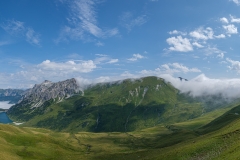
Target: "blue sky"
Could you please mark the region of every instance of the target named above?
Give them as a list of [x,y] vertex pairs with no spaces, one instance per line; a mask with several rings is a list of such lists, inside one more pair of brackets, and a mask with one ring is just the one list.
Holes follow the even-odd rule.
[[238,27],[240,26],[240,0],[234,0],[151,0],[57,0],[9,0],[0,2],[0,88],[28,88],[47,79],[55,82],[71,78],[77,78],[82,81],[101,82],[127,78],[141,77],[152,75],[159,76],[168,74],[174,77],[180,76],[190,79],[204,74],[207,78],[226,79],[239,78],[240,69],[239,44],[240,39]]

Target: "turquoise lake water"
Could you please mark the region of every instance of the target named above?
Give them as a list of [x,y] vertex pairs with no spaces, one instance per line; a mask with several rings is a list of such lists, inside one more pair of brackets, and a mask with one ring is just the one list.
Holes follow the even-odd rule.
[[[0,123],[6,123],[4,124],[8,123],[12,123],[12,122],[7,115],[6,112],[0,112]],[[14,104],[9,104],[9,101],[0,101],[0,108],[3,109],[8,109]]]
[[12,122],[7,115],[6,112],[1,112],[0,115],[0,123],[5,123],[3,124],[11,123],[12,123]]

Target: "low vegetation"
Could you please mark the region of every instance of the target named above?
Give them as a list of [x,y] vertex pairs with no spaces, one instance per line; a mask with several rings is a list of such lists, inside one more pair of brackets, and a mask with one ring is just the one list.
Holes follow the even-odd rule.
[[[104,132],[100,133],[84,132],[71,133],[57,132],[39,128],[20,127],[9,125],[0,125],[0,141],[1,147],[0,154],[2,160],[17,159],[72,159],[134,159],[167,159],[165,160],[174,159],[190,160],[205,159],[237,159],[240,155],[239,149],[240,147],[240,116],[237,114],[240,110],[238,105],[234,107],[233,106],[220,110],[205,114],[198,118],[179,123],[175,123],[170,125],[156,125],[155,127],[129,132]],[[219,123],[224,121],[228,118],[228,122],[224,123]],[[212,131],[208,129],[212,127]]]

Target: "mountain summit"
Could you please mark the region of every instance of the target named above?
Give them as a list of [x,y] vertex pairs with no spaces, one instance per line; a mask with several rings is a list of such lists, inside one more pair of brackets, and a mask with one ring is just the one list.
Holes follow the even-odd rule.
[[28,101],[32,103],[32,107],[38,107],[42,105],[45,102],[49,100],[53,99],[57,101],[61,101],[62,99],[70,97],[74,95],[75,94],[81,94],[83,93],[77,83],[76,79],[72,78],[67,80],[55,83],[52,82],[47,80],[40,84],[36,84],[33,88],[28,90],[25,94],[22,100],[23,101]]

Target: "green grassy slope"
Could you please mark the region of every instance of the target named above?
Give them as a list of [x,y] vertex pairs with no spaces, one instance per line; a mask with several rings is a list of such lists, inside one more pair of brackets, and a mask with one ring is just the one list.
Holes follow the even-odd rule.
[[[147,140],[145,144],[145,150],[140,150],[134,151],[130,153],[119,153],[101,156],[100,159],[144,159],[175,160],[186,160],[209,159],[239,159],[240,155],[240,116],[236,114],[239,110],[240,106],[237,106],[228,111],[208,124],[205,123],[210,121],[202,121],[200,117],[190,122],[192,123],[186,122],[178,123],[167,128],[172,129],[172,133],[160,136],[156,134],[152,141]],[[225,111],[224,110],[213,113],[207,114],[202,117],[209,120],[217,115]],[[205,124],[204,127],[199,128],[191,129],[194,123],[196,124],[201,123],[201,125]],[[210,130],[209,128],[214,128]],[[233,117],[232,115],[236,115]]]
[[[4,125],[0,124],[0,155],[3,160],[14,159],[18,160],[23,159],[39,159],[43,160],[48,159],[56,159],[60,160],[64,159],[102,159],[106,160],[111,159],[133,159],[164,159],[168,160],[175,159],[187,160],[198,159],[237,159],[240,155],[240,116],[231,119],[227,124],[223,124],[222,127],[210,132],[208,131],[203,132],[204,129],[208,130],[208,127],[212,126],[214,128],[217,123],[214,122],[223,122],[227,114],[234,113],[240,109],[238,105],[232,108],[219,110],[203,115],[202,117],[187,121],[170,125],[157,125],[153,127],[126,133],[116,132],[95,133],[87,132],[70,133],[54,132],[49,130],[23,127],[19,127],[8,125]],[[197,126],[206,126],[199,129]]]
[[14,120],[25,122],[24,125],[29,126],[43,127],[60,131],[68,131],[72,132],[81,131],[108,132],[119,131],[119,132],[139,130],[146,128],[152,127],[158,124],[169,124],[184,121],[198,117],[203,114],[203,108],[202,104],[193,100],[189,102],[190,97],[187,98],[180,95],[178,90],[174,88],[171,84],[167,83],[162,79],[155,77],[145,77],[145,78],[134,80],[125,80],[121,82],[108,83],[95,85],[84,91],[84,96],[76,96],[66,99],[59,103],[54,103],[54,100],[46,102],[42,107],[34,108],[31,107],[28,102],[23,102],[13,107],[8,111],[8,115]]

